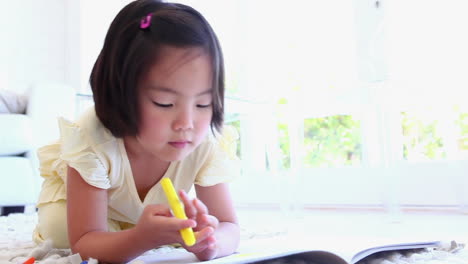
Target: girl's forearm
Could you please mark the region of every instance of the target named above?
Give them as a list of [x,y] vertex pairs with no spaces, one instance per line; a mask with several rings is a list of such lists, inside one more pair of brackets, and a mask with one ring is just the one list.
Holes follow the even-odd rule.
[[[72,247],[73,253],[80,253],[80,256],[84,259],[92,258],[97,259],[101,262],[114,263],[120,263],[127,262],[139,256],[145,252],[157,246],[153,245],[145,244],[141,238],[136,233],[134,228],[116,232],[101,232],[97,231],[88,233],[81,237]],[[221,222],[216,230],[215,236],[216,236],[218,248],[216,257],[221,257],[229,255],[235,252],[238,247],[240,238],[240,229],[237,224],[228,222]]]
[[221,257],[229,255],[235,252],[239,246],[240,234],[240,229],[238,224],[229,222],[221,222],[216,230],[215,235],[217,241],[218,247],[217,257]]
[[122,263],[127,262],[137,257],[155,246],[146,245],[136,232],[134,228],[126,230],[115,232],[99,232],[101,231],[90,232],[81,237],[72,247],[72,251],[75,253],[79,253],[83,259],[87,259],[92,258],[97,259],[101,262],[114,263]]

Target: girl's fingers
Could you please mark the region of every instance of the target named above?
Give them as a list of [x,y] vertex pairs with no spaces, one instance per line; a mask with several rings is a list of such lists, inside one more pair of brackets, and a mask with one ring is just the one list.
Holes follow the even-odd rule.
[[181,219],[174,217],[170,215],[169,216],[155,215],[150,215],[149,221],[154,224],[160,225],[164,225],[166,229],[166,230],[177,231],[178,231],[185,228],[195,228],[197,225],[196,221],[192,219]]
[[196,222],[194,220],[190,219],[177,219],[181,221],[177,223],[176,222],[176,226],[175,230],[178,230],[186,228],[192,228],[196,227]]
[[143,213],[144,214],[148,215],[150,217],[154,216],[158,217],[159,216],[170,217],[165,219],[171,223],[171,225],[174,229],[178,230],[183,228],[192,227],[192,228],[196,226],[196,222],[192,219],[180,219],[173,217],[172,216],[171,212],[168,206],[160,204],[151,204],[147,206],[146,206]]
[[203,220],[203,225],[207,226],[211,226],[214,230],[215,229],[217,228],[219,224],[219,220],[215,217],[211,215],[204,215],[202,216],[201,216]]
[[164,216],[171,216],[171,213],[169,207],[161,204],[151,204],[143,208],[145,209],[143,210],[151,215],[157,216],[155,215]]
[[189,251],[195,254],[200,253],[208,249],[213,249],[216,245],[216,238],[212,235],[208,235],[211,233],[207,230],[204,230],[207,232],[203,233],[202,231],[196,233],[197,239],[197,243],[193,246],[188,248]]
[[200,201],[199,199],[195,198],[193,201],[194,206],[196,209],[198,214],[208,214],[208,209],[205,204]]
[[201,230],[195,233],[197,242],[198,245],[198,242],[202,242],[210,238],[211,236],[214,240],[214,228],[207,226],[209,227],[204,228]]
[[183,202],[186,215],[188,218],[195,219],[197,214],[197,210],[195,206],[192,205],[192,202],[186,193],[182,190],[179,191],[179,196]]
[[186,193],[182,190],[180,190],[179,195],[181,199],[185,206],[185,210],[186,216],[190,219],[196,219],[197,223],[197,229],[200,230],[206,227],[210,226],[215,229],[219,226],[219,220],[213,216],[208,214],[208,209],[206,205],[201,201],[198,198],[190,199]]

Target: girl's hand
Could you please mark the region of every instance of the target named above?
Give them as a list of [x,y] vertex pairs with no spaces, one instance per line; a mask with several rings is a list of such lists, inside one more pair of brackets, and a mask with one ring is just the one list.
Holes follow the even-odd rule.
[[182,243],[185,249],[195,254],[199,260],[209,260],[215,258],[217,255],[217,241],[215,237],[215,231],[218,227],[219,223],[218,219],[214,216],[208,214],[208,210],[204,203],[196,198],[191,200],[183,190],[179,191],[179,195],[184,204],[187,217],[196,221],[197,225],[193,229],[195,232],[196,240],[196,244],[190,247],[188,247]]
[[159,204],[155,204],[146,206],[135,228],[135,230],[145,243],[147,245],[153,248],[159,246],[175,243],[184,244],[180,235],[179,230],[184,228],[196,226],[196,222],[191,219],[183,220],[172,216],[169,207]]

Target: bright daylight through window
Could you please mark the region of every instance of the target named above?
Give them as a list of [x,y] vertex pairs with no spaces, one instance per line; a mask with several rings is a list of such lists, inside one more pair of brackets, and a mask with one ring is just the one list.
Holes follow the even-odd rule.
[[[242,159],[242,176],[234,185],[234,191],[241,192],[239,203],[283,203],[276,193],[279,188],[298,194],[293,200],[304,205],[421,206],[457,207],[468,205],[468,194],[463,191],[463,186],[468,186],[468,110],[467,103],[468,35],[464,33],[468,20],[463,7],[464,1],[392,0],[376,5],[371,1],[349,1],[333,0],[321,1],[289,0],[287,5],[275,4],[281,2],[262,0],[186,0],[180,2],[190,4],[205,14],[217,33],[225,56],[227,93],[226,122],[238,128],[240,136],[237,152]],[[437,197],[431,198],[423,197],[420,192],[437,192]],[[268,185],[260,190],[255,189],[256,182]]]

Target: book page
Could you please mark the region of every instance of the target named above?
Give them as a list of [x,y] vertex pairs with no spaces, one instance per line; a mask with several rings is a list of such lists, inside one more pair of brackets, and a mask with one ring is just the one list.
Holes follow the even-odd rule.
[[[320,264],[329,262],[340,264],[353,264],[370,255],[377,252],[393,250],[435,247],[439,245],[437,241],[421,242],[414,242],[404,241],[386,238],[355,237],[335,236],[317,236],[313,237],[295,236],[284,235],[279,237],[262,239],[254,239],[242,242],[237,252],[229,256],[203,262],[207,264],[244,263],[249,263],[257,261],[276,259],[287,256],[299,256],[304,259],[310,260],[310,262]],[[161,263],[180,264],[199,263],[200,261],[191,253],[182,248],[173,248],[146,255],[143,255],[128,263],[139,264],[144,263],[151,264]]]
[[378,252],[391,251],[397,250],[425,248],[439,247],[442,242],[438,241],[432,241],[428,242],[418,242],[404,243],[396,244],[381,246],[365,249],[357,253],[352,259],[351,263],[355,263],[373,254]]
[[[327,264],[331,262],[338,264],[345,264],[349,263],[339,256],[321,249],[312,250],[312,246],[284,236],[283,237],[263,239],[254,239],[247,241],[243,241],[240,246],[238,252],[228,256],[202,262],[208,264],[233,264],[248,263],[265,260],[273,259],[296,254],[302,254],[302,257],[319,264],[323,263]],[[129,262],[131,264],[140,264],[144,263],[149,264],[163,263],[178,264],[184,264],[199,263],[195,255],[182,248],[167,249],[153,251],[151,254],[145,254]]]
[[235,253],[231,255],[207,261],[200,262],[195,256],[195,255],[182,249],[176,249],[170,252],[162,252],[158,254],[144,255],[128,263],[131,264],[155,264],[159,263],[172,264],[192,264],[196,263],[213,264],[239,264],[278,259],[284,257],[290,258],[299,257],[304,260],[307,260],[307,263],[320,264],[327,264],[331,263],[338,264],[348,264],[347,262],[338,256],[332,253],[324,251],[297,250],[293,251],[257,251],[246,253]]

